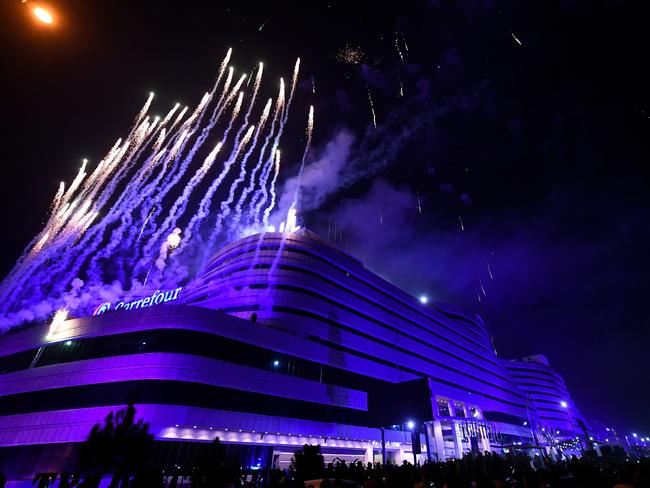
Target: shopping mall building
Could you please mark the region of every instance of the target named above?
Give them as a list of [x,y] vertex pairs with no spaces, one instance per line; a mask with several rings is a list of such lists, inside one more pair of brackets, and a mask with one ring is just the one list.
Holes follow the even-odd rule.
[[0,471],[18,478],[32,473],[70,469],[76,446],[87,438],[90,428],[131,401],[154,435],[156,454],[160,463],[179,465],[216,436],[241,455],[249,466],[264,465],[287,466],[294,451],[304,444],[320,444],[327,458],[403,461],[438,459],[456,458],[471,450],[544,449],[576,438],[586,446],[589,434],[561,376],[539,355],[515,361],[497,357],[481,318],[447,306],[425,304],[366,269],[361,262],[306,230],[289,233],[268,233],[249,236],[223,248],[210,262],[193,285],[122,302],[98,304],[94,315],[70,319],[52,331],[47,324],[0,337]]

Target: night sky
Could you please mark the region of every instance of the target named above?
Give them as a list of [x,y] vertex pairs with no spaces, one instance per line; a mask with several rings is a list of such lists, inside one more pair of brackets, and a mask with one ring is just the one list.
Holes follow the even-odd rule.
[[[305,143],[304,122],[309,104],[316,106],[314,142],[303,177],[302,216],[306,225],[325,236],[334,226],[341,231],[339,244],[385,278],[412,293],[463,306],[484,318],[501,357],[513,358],[542,352],[561,373],[584,416],[648,435],[650,328],[647,305],[650,295],[650,206],[649,179],[650,113],[647,15],[638,8],[641,2],[605,1],[502,2],[485,0],[397,2],[386,8],[375,2],[270,2],[50,1],[58,15],[55,27],[37,26],[19,1],[5,0],[0,7],[0,59],[3,232],[0,272],[7,273],[26,244],[40,230],[59,181],[73,179],[84,156],[96,162],[127,128],[152,89],[160,113],[178,101],[195,104],[211,83],[228,46],[234,49],[233,65],[241,74],[264,60],[269,81],[290,74],[297,56],[301,56],[301,80],[282,147],[284,165],[280,180],[291,189]],[[377,127],[373,127],[369,93],[374,105]],[[274,96],[276,84],[271,82],[268,96]]]

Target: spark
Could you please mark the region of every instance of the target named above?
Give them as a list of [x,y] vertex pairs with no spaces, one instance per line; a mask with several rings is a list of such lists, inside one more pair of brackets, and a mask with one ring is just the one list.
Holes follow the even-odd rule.
[[399,90],[399,96],[402,97],[404,96],[403,85],[401,78],[401,77],[398,72]]
[[59,187],[58,191],[57,191],[53,200],[50,206],[50,213],[54,215],[57,211],[60,205],[63,196],[65,191],[65,182],[61,181]]
[[512,31],[510,31],[511,35],[516,42],[517,42],[521,47],[522,43],[516,36]]
[[313,134],[314,120],[314,109],[313,104],[310,108],[308,116],[307,136],[307,145],[308,147],[311,143]]
[[139,240],[146,226],[153,214],[155,210],[155,207],[152,207],[139,232],[137,240]]
[[376,117],[373,100],[371,94],[369,87],[367,87],[368,98],[369,100],[371,110],[373,125],[376,130],[377,127]]
[[408,43],[407,45],[406,39],[404,34],[402,32],[402,41],[404,45],[406,53],[408,54],[409,50]]
[[419,194],[420,193],[416,191],[417,203],[417,208],[420,215],[422,214],[421,199]]
[[462,218],[461,217],[459,213],[458,216],[458,217],[460,225],[461,230],[463,231],[465,230]]
[[346,64],[356,65],[361,63],[364,58],[364,53],[362,49],[357,46],[352,46],[347,44],[342,48],[340,49],[335,57],[337,61]]
[[57,330],[65,321],[68,318],[69,312],[67,309],[63,308],[58,310],[55,314],[50,325],[49,331],[47,337],[48,338],[52,338],[55,334]]
[[261,25],[258,30],[258,31],[262,31],[262,30],[267,23],[271,20],[271,17],[269,18],[261,24]]
[[175,112],[179,109],[180,105],[180,103],[176,103],[174,106],[163,119],[160,124],[161,126],[165,126],[173,116]]
[[49,233],[45,233],[41,238],[36,244],[34,247],[32,252],[36,253],[40,251],[43,247],[47,241],[49,237]]
[[405,61],[404,57],[400,48],[399,43],[398,33],[396,31],[395,36],[395,46],[400,59],[403,64]]
[[312,84],[312,93],[315,94],[316,94],[316,85],[315,78],[312,74],[311,78]]
[[487,270],[491,280],[494,280],[493,275],[491,269],[490,263],[488,261],[487,263]]
[[294,72],[293,72],[291,89],[289,98],[290,102],[293,97],[297,83],[298,73],[299,75],[300,62],[300,58],[297,58],[294,68]]
[[154,92],[150,92],[148,97],[144,105],[136,118],[135,125],[137,127],[142,119],[145,116],[149,109],[155,95]]
[[181,229],[177,228],[174,231],[168,235],[167,239],[168,249],[170,252],[172,251],[180,245],[181,239],[180,235],[181,233]]

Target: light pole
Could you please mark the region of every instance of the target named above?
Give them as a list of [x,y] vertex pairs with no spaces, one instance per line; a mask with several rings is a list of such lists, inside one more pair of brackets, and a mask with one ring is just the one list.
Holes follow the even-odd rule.
[[426,422],[422,421],[422,426],[424,427],[425,439],[425,443],[427,451],[427,461],[430,462],[432,461],[432,457],[430,445],[429,434],[428,428]]
[[418,446],[419,444],[419,432],[413,430],[417,424],[410,419],[406,424],[406,426],[411,434],[411,442],[414,464],[415,467],[417,464],[417,455],[415,447],[416,443],[415,442],[417,435]]

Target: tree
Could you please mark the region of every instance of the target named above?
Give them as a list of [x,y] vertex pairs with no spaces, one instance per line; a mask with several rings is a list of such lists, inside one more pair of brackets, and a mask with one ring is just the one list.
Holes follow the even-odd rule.
[[324,467],[324,459],[321,453],[320,445],[313,446],[305,444],[302,450],[299,451],[295,451],[294,456],[292,459],[292,466],[297,481],[301,484],[307,480],[319,478],[323,477]]
[[110,488],[127,487],[132,476],[137,480],[145,474],[145,467],[150,455],[153,442],[153,435],[148,432],[149,425],[141,420],[135,421],[136,408],[130,403],[125,409],[108,414],[103,425],[97,424],[93,426],[86,441],[82,445],[80,451],[80,470],[84,477],[83,487],[96,488],[105,474],[113,472]]
[[192,476],[192,487],[225,488],[234,484],[239,476],[239,470],[237,466],[227,462],[225,449],[217,436],[212,443],[200,454],[193,471]]

